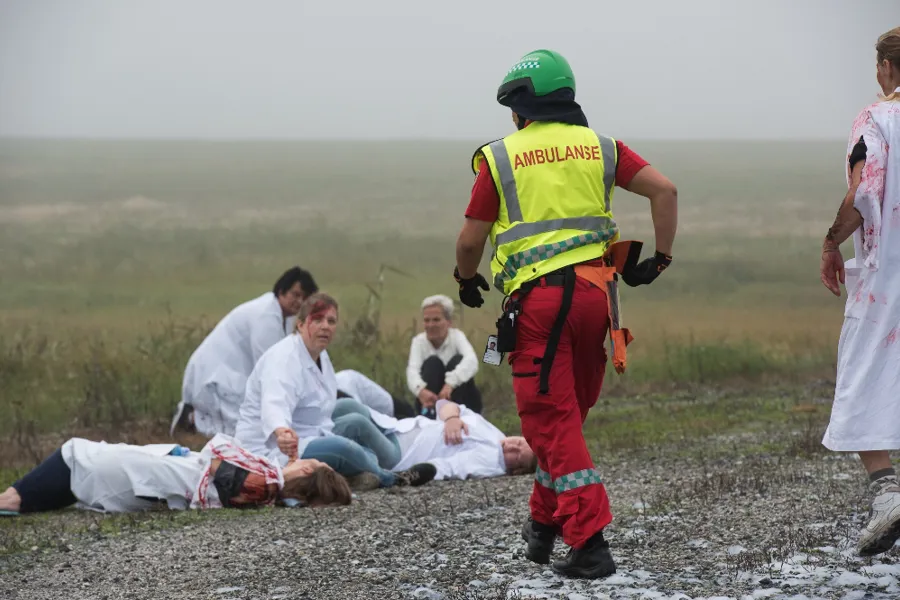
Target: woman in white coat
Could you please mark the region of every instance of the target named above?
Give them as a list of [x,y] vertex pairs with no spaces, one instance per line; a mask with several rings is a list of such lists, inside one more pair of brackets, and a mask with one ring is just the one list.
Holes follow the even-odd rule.
[[235,308],[222,319],[192,354],[185,369],[182,387],[182,399],[177,407],[169,433],[173,436],[176,430],[195,431],[210,437],[218,433],[233,435],[239,408],[243,398],[247,378],[262,354],[292,331],[294,318],[303,299],[316,292],[318,288],[310,273],[298,267],[293,267],[281,275],[270,291]]
[[[850,189],[824,242],[821,266],[822,282],[836,295],[840,295],[839,283],[846,283],[848,295],[844,313],[844,322],[839,341],[836,386],[831,418],[823,440],[824,446],[834,451],[858,453],[869,476],[872,499],[870,518],[860,535],[858,553],[869,556],[890,550],[900,536],[900,484],[888,451],[900,449],[900,31],[899,27],[881,35],[876,44],[878,82],[884,94],[881,100],[865,108],[854,121],[848,147],[846,165]],[[852,235],[855,256],[852,270],[846,265],[850,276],[845,278],[845,265],[838,246]]]
[[316,460],[296,460],[284,467],[244,449],[232,438],[220,434],[208,442],[201,452],[192,452],[174,444],[156,444],[143,446],[104,443],[74,437],[0,495],[0,514],[7,516],[61,509],[74,504],[78,508],[107,512],[131,512],[151,509],[163,501],[171,510],[202,509],[228,507],[249,508],[296,501],[310,506],[347,505],[352,499],[347,481],[326,465]]
[[434,467],[430,465],[415,465],[400,474],[388,470],[400,458],[396,442],[386,441],[372,421],[357,414],[333,415],[337,399],[337,382],[327,349],[333,338],[338,322],[338,303],[325,293],[316,293],[304,301],[297,316],[297,331],[273,346],[262,356],[248,379],[244,401],[241,405],[236,430],[236,438],[251,451],[283,465],[293,458],[317,459],[329,465],[344,476],[353,477],[368,473],[376,476],[382,488],[397,485],[421,485],[434,477]]

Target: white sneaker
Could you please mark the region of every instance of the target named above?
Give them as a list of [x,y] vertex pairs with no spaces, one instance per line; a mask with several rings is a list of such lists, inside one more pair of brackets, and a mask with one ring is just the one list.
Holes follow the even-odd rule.
[[889,476],[878,479],[868,486],[874,497],[869,512],[870,520],[861,532],[858,548],[859,555],[870,556],[882,553],[891,549],[900,536],[900,482],[896,476]]

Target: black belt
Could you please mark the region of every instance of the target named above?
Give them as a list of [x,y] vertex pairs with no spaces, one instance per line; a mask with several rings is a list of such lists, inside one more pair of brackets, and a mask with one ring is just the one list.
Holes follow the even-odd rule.
[[546,274],[538,278],[525,283],[520,288],[524,296],[526,294],[536,287],[540,287],[542,284],[551,287],[563,287],[565,283],[565,267]]
[[564,288],[560,310],[550,331],[544,357],[540,360],[541,364],[539,390],[541,394],[547,394],[549,390],[549,375],[559,342],[572,302],[576,280],[575,268],[570,265],[547,274],[537,279],[523,284],[520,289],[523,297],[536,287],[543,283],[548,286]]

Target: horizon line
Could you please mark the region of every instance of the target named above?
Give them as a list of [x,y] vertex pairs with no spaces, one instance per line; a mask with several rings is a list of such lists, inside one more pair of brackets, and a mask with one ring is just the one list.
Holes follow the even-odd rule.
[[[380,142],[477,142],[476,138],[446,137],[416,137],[410,136],[388,137],[210,137],[115,136],[91,136],[7,135],[0,134],[0,141],[71,141],[94,142],[197,142],[219,143],[264,142],[273,143],[282,142],[361,142],[365,143]],[[645,137],[635,136],[627,138],[629,145],[632,141],[649,142],[750,142],[754,143],[789,142],[839,142],[846,143],[845,139],[838,137],[656,137]]]

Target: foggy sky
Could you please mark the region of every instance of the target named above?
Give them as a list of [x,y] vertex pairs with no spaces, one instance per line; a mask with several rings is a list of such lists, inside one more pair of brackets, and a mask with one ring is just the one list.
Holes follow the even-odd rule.
[[512,131],[508,110],[495,103],[496,89],[508,68],[523,54],[545,46],[562,52],[574,67],[578,98],[595,130],[627,140],[639,138],[845,138],[854,117],[876,95],[874,43],[878,35],[900,23],[900,1],[799,0],[558,1],[550,11],[551,1],[452,0],[284,0],[0,0],[0,136],[238,138],[441,138],[494,139]]

